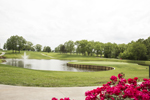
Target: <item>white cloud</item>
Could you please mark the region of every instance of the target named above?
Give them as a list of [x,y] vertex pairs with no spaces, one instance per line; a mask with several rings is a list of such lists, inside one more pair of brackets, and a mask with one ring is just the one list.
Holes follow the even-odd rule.
[[35,0],[1,0],[0,3],[0,43],[2,44],[11,36],[16,34],[22,36],[26,39],[36,44],[38,43],[43,45],[50,45],[53,49],[60,44],[65,42],[69,40],[73,40],[74,41],[83,39],[99,41],[104,42],[127,43],[132,40],[136,40],[140,38],[148,38],[150,33],[149,27],[150,25],[150,5],[149,7],[150,1],[148,0],[91,0]]

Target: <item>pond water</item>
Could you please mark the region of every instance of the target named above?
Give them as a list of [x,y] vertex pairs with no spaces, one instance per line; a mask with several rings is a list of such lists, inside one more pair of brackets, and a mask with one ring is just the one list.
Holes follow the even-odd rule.
[[5,64],[19,67],[31,69],[38,70],[44,70],[59,71],[66,71],[81,72],[86,72],[99,71],[103,71],[101,70],[95,69],[79,68],[71,67],[67,66],[68,61],[69,62],[73,62],[76,60],[60,60],[52,59],[48,60],[42,59],[41,60],[35,59],[28,59],[28,54],[27,56],[25,51],[24,54],[22,57],[22,59],[6,59],[6,62],[1,63],[4,64]]
[[96,71],[100,71],[96,69],[92,69],[76,68],[67,66],[67,62],[74,62],[70,60],[59,60],[53,59],[49,60],[41,59],[43,60],[31,59],[6,59],[6,62],[2,63],[5,64],[15,66],[25,68],[37,70],[44,70],[59,71],[66,71],[81,72],[87,72]]

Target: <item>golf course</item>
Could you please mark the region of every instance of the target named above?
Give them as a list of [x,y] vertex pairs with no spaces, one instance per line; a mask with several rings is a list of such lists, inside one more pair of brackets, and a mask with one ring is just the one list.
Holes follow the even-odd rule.
[[[42,59],[47,60],[51,59],[68,60],[78,60],[75,62],[69,62],[67,63],[75,64],[92,65],[113,67],[115,69],[113,70],[105,71],[85,72],[80,72],[60,71],[54,71],[36,70],[18,67],[14,66],[6,65],[4,64],[0,64],[0,84],[5,84],[9,85],[22,86],[43,87],[72,87],[76,86],[80,87],[89,86],[100,86],[110,81],[110,77],[113,75],[117,76],[119,72],[123,72],[125,75],[125,79],[137,77],[140,79],[137,81],[141,82],[143,78],[148,78],[149,76],[149,69],[150,61],[138,60],[128,60],[122,59],[106,58],[94,56],[86,56],[67,53],[54,53],[40,52],[26,51],[26,54],[29,56],[28,59]],[[4,51],[0,51],[0,53],[5,52],[5,55],[6,59],[14,58],[21,59],[24,54],[24,51],[20,51],[20,53],[12,53],[12,51],[8,51]],[[0,62],[2,63],[2,60],[5,60],[0,58]]]

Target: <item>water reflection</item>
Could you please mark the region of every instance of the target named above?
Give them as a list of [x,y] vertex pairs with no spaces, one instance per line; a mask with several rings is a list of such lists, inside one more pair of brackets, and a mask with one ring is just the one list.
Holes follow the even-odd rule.
[[93,69],[77,68],[67,66],[67,62],[71,62],[73,61],[65,60],[55,60],[53,59],[49,60],[45,60],[29,59],[6,59],[6,62],[2,63],[5,64],[19,67],[32,69],[39,70],[45,70],[60,71],[66,71],[81,72],[88,72],[93,71],[97,71],[99,70]]
[[20,59],[6,59],[6,62],[2,63],[3,64],[7,64],[8,65],[20,67],[25,68],[30,68],[31,70],[31,64],[26,64],[25,65],[24,60]]

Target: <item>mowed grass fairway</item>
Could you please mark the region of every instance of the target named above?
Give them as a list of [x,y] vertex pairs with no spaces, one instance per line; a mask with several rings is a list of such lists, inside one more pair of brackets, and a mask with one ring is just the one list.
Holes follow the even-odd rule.
[[[76,62],[69,62],[79,64],[107,66],[113,67],[116,69],[114,70],[107,71],[89,72],[74,72],[54,71],[48,71],[34,70],[21,68],[7,65],[0,64],[0,84],[20,85],[25,86],[31,86],[50,87],[65,87],[84,86],[100,86],[103,84],[104,84],[109,81],[111,76],[114,75],[119,75],[117,74],[121,72],[125,73],[125,77],[126,79],[130,78],[139,77],[140,80],[138,81],[142,81],[143,78],[148,78],[149,74],[148,70],[149,72],[148,66],[139,65],[136,63],[128,63],[126,62],[130,60],[126,60],[110,59],[95,57],[91,57],[79,55],[62,54],[56,53],[52,53],[34,52],[30,52],[26,51],[27,55],[29,55],[29,58],[40,59],[52,59],[53,56],[56,59],[64,59],[79,60],[79,59],[82,60],[82,61]],[[8,52],[7,50],[6,55],[9,59],[9,52],[11,56],[12,56],[9,50]],[[16,55],[14,56],[19,58],[21,55],[22,54],[23,56],[23,50],[20,55],[19,53],[17,57]],[[90,59],[94,59],[97,61],[90,61]],[[45,54],[47,56],[42,55],[41,53]],[[147,61],[145,62],[149,64],[149,61]],[[87,59],[87,61],[84,61],[83,60]],[[138,62],[136,61],[130,61],[133,62]],[[146,61],[142,61],[140,62],[144,62]]]

